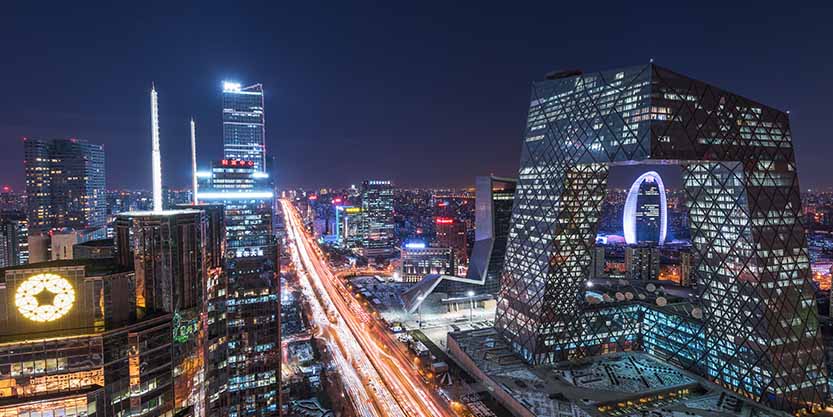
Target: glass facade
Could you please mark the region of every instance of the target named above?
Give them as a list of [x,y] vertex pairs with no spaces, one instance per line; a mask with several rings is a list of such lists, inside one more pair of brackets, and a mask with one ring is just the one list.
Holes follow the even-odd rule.
[[106,219],[105,177],[105,161],[103,147],[77,139],[63,139],[49,140],[25,138],[24,143],[24,158],[29,227],[33,231],[41,231],[57,227],[68,227],[79,229],[104,226]]
[[445,280],[438,285],[436,291],[454,294],[463,294],[470,290],[480,294],[489,294],[496,295],[500,287],[501,274],[503,269],[515,191],[517,184],[516,180],[491,176],[476,177],[475,223],[475,239],[470,258],[466,278],[473,281],[482,282],[482,286],[464,282]]
[[266,152],[264,102],[264,93],[261,83],[242,88],[239,84],[226,82],[223,89],[223,112],[222,116],[223,130],[223,141],[224,159],[250,161],[254,163],[255,171],[266,172]]
[[225,272],[227,291],[225,297],[225,317],[227,328],[227,388],[229,407],[227,416],[266,416],[278,414],[280,347],[279,316],[279,281],[276,274],[278,270],[276,241],[272,229],[272,214],[274,199],[267,175],[256,170],[254,161],[222,160],[214,163],[211,172],[200,177],[198,197],[201,202],[223,205],[226,238],[225,257]]
[[392,255],[394,248],[393,190],[391,182],[386,180],[365,180],[362,186],[362,213],[364,222],[363,253],[365,257],[386,256]]
[[[605,72],[548,79],[533,85],[529,114],[496,319],[496,329],[524,359],[532,363],[549,363],[586,354],[586,338],[624,326],[626,314],[615,320],[596,322],[590,336],[585,331],[594,310],[585,294],[610,164],[637,162],[682,164],[695,255],[693,268],[699,290],[693,297],[703,350],[664,347],[668,360],[685,366],[714,381],[775,408],[794,412],[817,409],[827,400],[828,388],[804,231],[800,221],[801,203],[787,114],[657,66],[650,65]],[[678,343],[692,330],[687,327],[678,333],[665,334],[663,339]],[[627,349],[627,339],[612,339],[605,349]]]
[[[116,416],[139,415],[199,415],[200,404],[199,399],[202,363],[199,338],[180,337],[191,333],[183,330],[183,321],[175,319],[178,314],[161,312],[141,318],[137,313],[135,276],[133,272],[109,259],[54,261],[42,264],[11,267],[0,270],[3,280],[0,293],[0,416]],[[74,296],[65,315],[39,322],[30,319],[16,302],[15,297],[26,283],[39,276],[53,276],[68,283]],[[57,296],[47,297],[40,294],[36,297],[40,305],[57,302]]]
[[0,214],[0,267],[5,267],[26,264],[29,258],[28,247],[28,223],[25,215],[21,212],[5,212]]

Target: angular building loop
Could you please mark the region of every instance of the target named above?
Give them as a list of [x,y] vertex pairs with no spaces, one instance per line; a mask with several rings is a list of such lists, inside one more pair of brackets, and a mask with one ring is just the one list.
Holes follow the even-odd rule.
[[[810,269],[789,119],[786,113],[652,64],[609,71],[570,76],[533,83],[531,99],[495,323],[496,331],[519,356],[531,364],[545,364],[611,352],[636,350],[646,352],[772,407],[794,413],[820,410],[828,401],[827,371]],[[674,163],[681,165],[690,224],[694,276],[698,291],[690,297],[672,300],[641,293],[631,300],[600,296],[601,303],[589,304],[587,282],[611,164]]]

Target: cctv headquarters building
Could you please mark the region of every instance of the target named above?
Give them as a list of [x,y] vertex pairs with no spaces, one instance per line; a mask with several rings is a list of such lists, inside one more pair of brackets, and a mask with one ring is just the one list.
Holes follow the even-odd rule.
[[[692,378],[720,388],[723,398],[733,397],[780,412],[799,414],[820,410],[828,400],[828,377],[801,213],[798,178],[788,114],[654,64],[586,74],[577,71],[554,74],[533,85],[505,263],[494,329],[449,334],[450,353],[518,407],[518,415],[540,415],[540,404],[562,398],[593,415],[621,415],[624,409],[647,410],[647,403],[667,404],[694,393],[689,389],[606,404],[603,399],[570,398],[577,386],[590,383],[588,377],[576,377],[575,365],[558,372],[568,389],[522,402],[523,393],[540,387],[544,392],[557,384],[542,376],[523,381],[518,372],[499,371],[511,360],[495,361],[499,345],[531,370],[603,357],[637,355],[627,363],[642,374],[658,367],[633,364],[657,360]],[[636,289],[603,295],[589,283],[589,270],[611,166],[638,164],[679,164],[687,200],[696,290],[684,296],[650,293]],[[684,402],[688,413],[695,405],[690,398]],[[623,378],[613,378],[617,389],[622,389]],[[623,362],[605,369],[623,369]],[[598,373],[600,380],[612,374]]]

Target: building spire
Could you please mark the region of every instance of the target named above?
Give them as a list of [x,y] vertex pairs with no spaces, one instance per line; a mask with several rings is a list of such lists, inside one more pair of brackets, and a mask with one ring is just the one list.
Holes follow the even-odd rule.
[[155,84],[152,83],[151,98],[151,118],[152,140],[152,163],[153,185],[153,212],[160,212],[163,210],[162,191],[161,159],[158,114],[158,104],[157,93],[155,89]]
[[191,148],[192,170],[192,182],[193,202],[195,205],[199,203],[197,195],[198,188],[197,175],[196,147],[195,132],[195,122],[192,116],[190,121],[191,141]]

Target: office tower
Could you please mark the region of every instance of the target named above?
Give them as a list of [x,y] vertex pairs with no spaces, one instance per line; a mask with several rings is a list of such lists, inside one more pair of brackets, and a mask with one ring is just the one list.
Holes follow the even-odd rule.
[[29,256],[28,245],[28,223],[25,215],[21,212],[0,212],[0,268],[9,266],[22,265],[28,263]]
[[660,252],[657,246],[646,244],[641,245],[632,245],[625,248],[625,266],[627,278],[637,280],[657,280],[660,270]]
[[[0,416],[102,416],[153,415],[202,416],[202,324],[200,314],[193,314],[199,302],[188,288],[182,284],[200,279],[199,259],[201,255],[200,221],[192,214],[151,215],[139,213],[134,217],[120,217],[130,230],[121,229],[124,242],[120,249],[127,249],[132,239],[137,264],[154,266],[142,271],[144,283],[138,286],[136,273],[113,259],[64,260],[9,267],[0,270],[4,285],[0,286],[0,336],[4,342],[0,347],[0,373]],[[191,259],[187,270],[180,269],[176,257]]]
[[364,218],[364,224],[363,255],[369,258],[380,257],[386,257],[392,255],[394,247],[393,194],[393,189],[390,181],[384,180],[365,180],[362,186],[362,210]]
[[134,270],[135,306],[137,319],[141,319],[169,314],[172,338],[171,357],[173,372],[171,383],[173,410],[193,409],[194,415],[203,415],[206,401],[205,395],[206,337],[204,330],[206,317],[205,286],[207,281],[206,248],[207,221],[204,212],[197,210],[171,210],[160,212],[132,212],[119,215],[115,221],[115,232],[118,249],[117,262],[124,268]]
[[453,250],[449,248],[426,247],[424,243],[410,243],[401,248],[401,256],[399,272],[401,282],[414,283],[421,281],[427,275],[435,274],[446,275],[453,275],[454,269],[454,261]]
[[[807,246],[801,219],[801,202],[788,114],[652,64],[583,75],[575,72],[554,74],[545,81],[534,83],[522,151],[520,175],[496,317],[496,330],[519,356],[536,365],[613,350],[640,349],[775,408],[792,412],[818,410],[828,397],[827,376],[810,273]],[[683,301],[688,313],[676,317],[665,330],[648,338],[639,327],[594,338],[624,324],[613,316],[597,320],[604,311],[590,308],[585,291],[610,164],[659,161],[682,165],[694,256],[693,275],[700,290],[692,299]],[[647,309],[645,319],[669,313],[659,298]]]
[[451,217],[435,217],[436,237],[436,242],[439,247],[447,247],[453,250],[455,258],[455,264],[467,264],[467,250],[466,227],[465,223],[458,221]]
[[276,415],[279,411],[278,405],[280,352],[279,303],[278,253],[273,233],[272,213],[274,199],[267,174],[255,169],[255,161],[225,160],[213,162],[211,171],[199,174],[198,200],[205,204],[223,204],[226,236],[225,265],[228,291],[226,297],[229,416]]
[[667,232],[667,202],[665,189],[661,177],[654,171],[649,171],[637,178],[629,190],[624,207],[623,220],[623,225],[626,243],[631,244],[652,242],[660,245],[664,243]]
[[256,172],[266,172],[266,152],[265,129],[264,98],[263,88],[261,84],[256,84],[243,88],[239,83],[224,82],[223,87],[222,99],[223,111],[222,117],[223,127],[223,140],[224,160],[252,161]]
[[437,291],[459,294],[472,290],[479,294],[489,294],[496,295],[500,287],[500,277],[503,270],[504,260],[517,181],[514,179],[491,176],[478,176],[475,181],[475,239],[470,256],[466,279],[478,284],[472,285],[462,282],[447,281],[441,284]]
[[205,263],[207,270],[207,279],[205,288],[207,319],[205,384],[206,398],[206,415],[210,417],[217,416],[225,416],[229,405],[227,386],[228,381],[227,364],[228,360],[227,345],[226,296],[228,289],[224,263],[226,236],[224,218],[224,206],[217,204],[180,204],[176,209],[190,209],[203,211],[206,218],[206,249]]
[[343,230],[343,244],[350,249],[361,248],[363,235],[362,230],[363,219],[361,207],[351,206],[345,206],[342,210],[341,221],[342,223],[341,230]]
[[29,227],[31,232],[39,232],[58,227],[69,227],[79,229],[104,226],[106,220],[105,181],[105,161],[103,147],[77,139],[59,139],[51,140],[26,138],[24,142],[24,158]]

